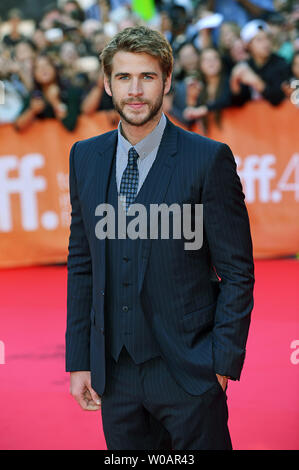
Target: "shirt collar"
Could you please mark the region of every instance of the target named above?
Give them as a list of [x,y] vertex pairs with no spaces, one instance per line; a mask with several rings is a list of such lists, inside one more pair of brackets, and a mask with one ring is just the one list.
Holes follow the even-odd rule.
[[[166,118],[163,112],[159,122],[152,132],[134,146],[133,146],[141,159],[145,158],[148,155],[158,147],[161,141],[166,124]],[[128,152],[132,145],[121,133],[121,120],[118,125],[118,142],[121,148],[126,155],[128,155]]]

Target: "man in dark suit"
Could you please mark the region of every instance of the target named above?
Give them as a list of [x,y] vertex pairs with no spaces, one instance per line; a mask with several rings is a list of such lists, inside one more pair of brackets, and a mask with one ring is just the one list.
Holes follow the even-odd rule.
[[[106,47],[101,56],[105,77],[105,87],[121,117],[117,130],[74,144],[70,156],[70,191],[72,214],[69,244],[66,349],[66,370],[71,372],[71,393],[84,410],[98,410],[101,405],[103,426],[108,449],[126,450],[131,449],[232,449],[227,423],[226,387],[228,379],[239,380],[245,356],[245,349],[253,303],[254,270],[249,222],[234,158],[228,146],[174,126],[162,112],[163,96],[170,90],[173,61],[170,45],[161,34],[144,27],[125,28]],[[141,237],[123,236],[122,220],[125,213],[126,229],[133,221],[131,207],[144,208],[148,220],[151,207],[162,204],[182,208],[186,205],[191,208],[191,222],[197,224],[196,207],[201,204],[204,210],[201,248],[186,249],[186,236],[154,237],[148,226]],[[103,204],[115,211],[112,226],[104,217]],[[110,226],[106,237],[102,235],[103,221]],[[160,230],[164,222],[162,213],[157,226]]]

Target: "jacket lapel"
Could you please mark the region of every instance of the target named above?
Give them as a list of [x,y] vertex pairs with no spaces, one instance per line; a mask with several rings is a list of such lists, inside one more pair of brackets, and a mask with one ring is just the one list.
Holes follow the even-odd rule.
[[97,175],[97,188],[96,195],[98,199],[97,203],[103,203],[107,202],[107,191],[110,173],[114,156],[116,152],[117,138],[117,130],[114,130],[108,137],[102,148],[98,150],[99,156],[97,160],[97,169],[96,167]]
[[[167,118],[167,123],[159,148],[155,161],[148,175],[151,179],[152,184],[148,186],[147,192],[143,193],[142,203],[144,204],[149,214],[150,204],[161,204],[164,200],[175,166],[176,160],[178,131],[176,127]],[[141,292],[151,247],[151,239],[141,239],[141,255],[139,269],[139,276],[138,293]]]
[[[167,119],[167,123],[157,154],[155,161],[149,173],[152,183],[143,195],[143,202],[148,212],[150,209],[150,204],[161,204],[164,200],[176,162],[175,156],[177,152],[177,139],[178,135],[177,128]],[[102,149],[97,149],[99,156],[97,160],[96,175],[96,189],[95,194],[97,199],[96,204],[107,203],[107,193],[108,185],[113,159],[116,152],[117,138],[117,129],[107,137]],[[139,274],[138,293],[140,294],[143,283],[151,247],[151,239],[141,239],[141,255],[139,267]],[[99,254],[102,265],[105,266],[105,239],[100,241],[99,246]],[[103,273],[103,290],[105,285],[105,273]]]
[[[97,150],[98,155],[96,161],[97,162],[95,170],[96,174],[96,183],[95,194],[96,202],[95,206],[102,204],[107,202],[107,192],[109,180],[113,159],[116,152],[117,138],[117,130],[114,130],[108,137],[102,148]],[[106,239],[98,240],[98,247],[99,263],[105,267],[106,261]],[[105,289],[106,277],[106,269],[103,269],[100,289],[103,290]]]

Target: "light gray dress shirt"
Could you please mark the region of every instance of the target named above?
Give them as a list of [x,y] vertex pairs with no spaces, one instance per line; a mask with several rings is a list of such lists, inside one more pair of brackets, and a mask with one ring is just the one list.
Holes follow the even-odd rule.
[[[166,124],[166,118],[163,112],[161,118],[161,119],[152,132],[139,142],[133,146],[138,154],[137,164],[139,172],[139,179],[137,193],[137,195],[156,157]],[[128,163],[128,153],[132,145],[121,133],[121,121],[118,126],[118,139],[116,155],[116,180],[118,192],[119,194],[121,179],[124,171]]]

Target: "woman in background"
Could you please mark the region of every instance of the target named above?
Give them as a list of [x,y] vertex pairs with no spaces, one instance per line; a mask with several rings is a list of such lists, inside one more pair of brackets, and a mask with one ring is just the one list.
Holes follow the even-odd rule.
[[34,81],[34,87],[27,98],[25,99],[23,108],[19,116],[15,122],[15,126],[18,130],[22,130],[26,128],[37,119],[52,118],[58,119],[63,125],[67,129],[71,131],[75,128],[80,110],[81,95],[82,91],[78,88],[61,83],[59,77],[58,71],[51,59],[46,55],[40,54],[35,60],[33,69]]
[[207,121],[206,117],[209,112],[214,112],[216,121],[220,125],[220,117],[222,109],[238,104],[237,100],[233,95],[230,88],[229,78],[228,74],[224,71],[222,60],[219,51],[212,46],[201,51],[199,61],[199,69],[202,79],[202,85],[198,97],[196,106],[187,106],[182,114],[186,120],[192,121],[203,118],[204,131],[207,129]]

